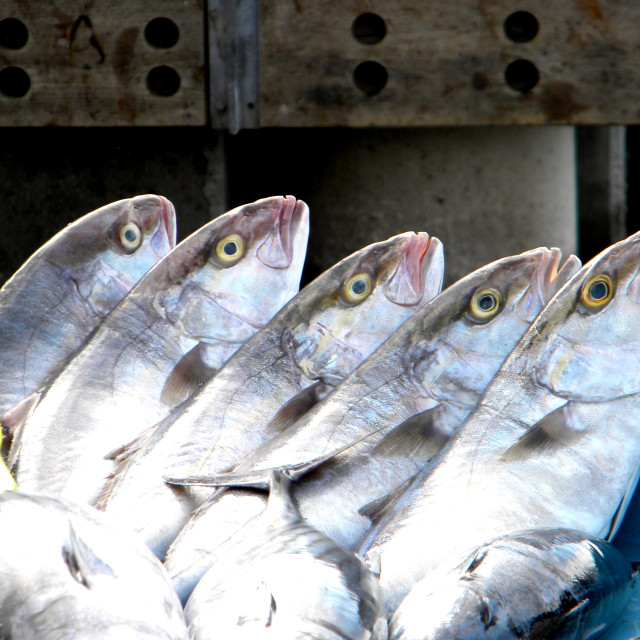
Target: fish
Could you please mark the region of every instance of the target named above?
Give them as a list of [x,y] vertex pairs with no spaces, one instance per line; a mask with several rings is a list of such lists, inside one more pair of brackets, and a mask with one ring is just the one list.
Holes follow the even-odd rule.
[[[453,284],[407,320],[332,393],[303,418],[245,458],[232,472],[202,480],[262,488],[275,467],[297,482],[292,490],[303,515],[312,526],[352,550],[370,526],[370,505],[402,486],[442,447],[473,408],[483,390],[544,305],[581,265],[575,256],[569,256],[561,267],[561,250],[541,247],[515,256],[506,257],[484,266]],[[208,566],[217,541],[230,536],[264,509],[267,497],[259,492],[235,490],[211,499],[187,522],[167,553],[166,566],[182,600]]]
[[270,482],[269,503],[267,510],[240,535],[221,547],[217,561],[194,590],[185,607],[185,614],[192,637],[204,640],[215,638],[314,638],[318,640],[335,640],[342,637],[351,640],[387,640],[387,628],[379,585],[375,577],[354,555],[305,523],[290,494],[290,481],[279,472],[275,472]]
[[90,507],[78,505],[51,497],[12,491],[0,492],[0,521],[1,531],[0,571],[3,577],[0,586],[0,626],[2,637],[14,640],[50,640],[54,638],[73,638],[79,640],[99,637],[113,640],[122,638],[186,640],[188,635],[182,609],[161,563],[131,535],[110,525],[102,514]]
[[308,206],[291,196],[266,198],[237,208],[212,220],[182,242],[142,278],[123,301],[108,316],[84,347],[46,390],[27,419],[13,462],[16,480],[21,490],[52,494],[83,503],[94,504],[120,450],[205,384],[243,343],[266,324],[273,314],[297,292],[306,252],[308,232]]
[[172,488],[162,478],[173,472],[188,473],[202,469],[225,471],[262,443],[286,428],[332,389],[376,348],[400,324],[440,291],[443,273],[443,250],[440,241],[424,233],[407,232],[364,248],[341,261],[312,281],[280,311],[263,330],[250,339],[200,392],[157,426],[135,451],[123,453],[119,467],[104,488],[97,506],[129,525],[161,557],[190,515],[211,493],[210,489]]
[[33,406],[37,393],[58,372],[98,325],[150,268],[176,245],[176,224],[174,207],[165,197],[153,195],[143,195],[109,204],[85,215],[63,229],[34,253],[0,290],[0,421],[5,433],[5,455],[14,431],[18,429]]
[[501,536],[482,545],[465,556],[455,568],[444,574],[436,572],[416,583],[391,617],[389,627],[389,640],[442,640],[456,638],[515,640],[582,638],[595,639],[611,629],[630,598],[636,584],[637,572],[622,554],[608,542],[572,529],[530,529]]
[[640,423],[636,418],[640,405],[640,371],[636,364],[640,346],[637,328],[640,324],[640,234],[636,234],[604,250],[579,270],[545,307],[492,380],[473,411],[447,445],[384,510],[356,549],[374,571],[378,572],[389,611],[393,611],[413,585],[461,553],[497,535],[525,528],[567,527],[609,540],[615,534],[637,482],[640,458]]

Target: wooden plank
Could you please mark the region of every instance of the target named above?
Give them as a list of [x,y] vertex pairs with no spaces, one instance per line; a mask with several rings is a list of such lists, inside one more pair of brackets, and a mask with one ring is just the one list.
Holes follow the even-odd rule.
[[[81,0],[4,0],[0,5],[0,126],[43,125],[76,126],[161,125],[201,125],[206,123],[204,33],[204,12],[201,0],[163,0],[98,2]],[[19,23],[26,29],[28,36],[25,46],[21,45]],[[164,22],[151,22],[162,17]]]
[[[640,123],[640,47],[637,35],[640,22],[640,3],[633,0],[456,0],[431,0],[427,2],[399,0],[259,0],[260,125],[273,127],[342,126],[410,126],[568,123],[573,124]],[[353,20],[370,12],[382,19],[386,33],[375,45],[358,41],[352,32]],[[539,28],[529,42],[515,41],[530,28],[517,19],[507,35],[504,22],[517,11],[528,12]],[[361,81],[362,89],[354,82],[354,72],[362,62],[374,63]],[[383,68],[387,75],[385,86],[375,93],[376,84]],[[522,60],[511,68],[511,87],[504,78],[508,66]],[[376,27],[369,25],[369,40],[375,40]],[[526,91],[537,75],[537,84]]]

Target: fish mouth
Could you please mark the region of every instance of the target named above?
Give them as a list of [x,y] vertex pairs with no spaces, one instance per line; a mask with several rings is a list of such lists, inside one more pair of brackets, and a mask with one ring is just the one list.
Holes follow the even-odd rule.
[[561,249],[554,247],[545,252],[534,277],[538,288],[537,289],[541,300],[545,306],[550,300],[571,278],[581,267],[581,261],[573,254],[569,255],[560,268],[559,267],[562,255]]
[[293,258],[293,251],[292,240],[299,222],[308,210],[308,205],[292,196],[286,196],[273,199],[281,204],[274,213],[274,221],[273,226],[269,234],[257,251],[257,255],[261,262],[267,266],[277,269],[285,269],[290,266]]
[[161,213],[170,248],[174,248],[176,244],[177,232],[175,207],[168,199],[163,196],[156,196],[159,198],[161,205]]
[[[438,272],[435,262],[438,260],[442,261],[442,244],[437,238],[431,237],[425,232],[407,234],[408,238],[402,249],[396,270],[385,287],[385,295],[391,301],[402,306],[414,306],[420,303],[426,293],[430,299],[438,293],[442,284],[443,270],[441,266]],[[434,283],[429,276],[433,270],[437,271]],[[438,289],[433,291],[434,286]]]

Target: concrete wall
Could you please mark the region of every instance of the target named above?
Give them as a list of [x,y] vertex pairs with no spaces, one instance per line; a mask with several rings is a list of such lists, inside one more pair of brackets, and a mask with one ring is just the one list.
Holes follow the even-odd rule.
[[158,192],[176,204],[180,239],[229,207],[270,195],[289,193],[305,200],[311,208],[311,236],[305,281],[360,247],[407,230],[425,230],[445,242],[447,283],[492,260],[541,245],[560,246],[565,253],[576,251],[576,224],[575,135],[572,127],[434,128],[430,129],[262,129],[225,137],[205,128],[75,129],[0,129],[0,201],[6,226],[0,240],[0,275],[4,281],[37,247],[72,219],[109,202],[141,193]]

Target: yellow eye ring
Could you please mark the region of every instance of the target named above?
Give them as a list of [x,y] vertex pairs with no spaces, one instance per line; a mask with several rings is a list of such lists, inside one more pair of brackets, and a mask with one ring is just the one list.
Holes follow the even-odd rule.
[[587,281],[583,287],[580,298],[585,307],[592,310],[600,309],[604,306],[612,299],[614,292],[614,287],[612,279],[608,276],[604,274],[598,274]]
[[348,279],[343,288],[343,295],[348,302],[354,304],[361,302],[370,295],[373,287],[373,279],[368,273],[359,273]]
[[475,291],[471,299],[469,308],[472,315],[476,320],[483,321],[487,321],[494,317],[500,310],[501,298],[501,294],[496,290],[492,288],[486,288]]
[[237,234],[231,234],[219,240],[216,246],[216,255],[219,261],[226,266],[234,263],[244,256],[245,250],[245,245],[242,237]]
[[132,252],[139,248],[142,242],[142,233],[140,227],[135,223],[130,221],[120,226],[117,236],[119,242],[123,249]]

